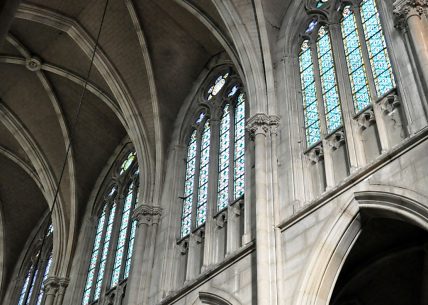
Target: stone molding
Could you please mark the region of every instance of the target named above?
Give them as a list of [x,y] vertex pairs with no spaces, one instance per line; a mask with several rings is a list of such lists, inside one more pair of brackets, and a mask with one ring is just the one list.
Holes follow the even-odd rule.
[[280,120],[280,117],[275,115],[268,115],[264,113],[259,113],[247,120],[247,124],[246,129],[249,131],[252,138],[260,134],[266,136],[269,132],[273,135],[278,133],[278,129]]
[[44,284],[44,290],[46,294],[55,294],[59,291],[64,291],[67,287],[69,283],[69,279],[67,278],[62,278],[54,276],[50,276],[44,281],[43,286]]
[[403,30],[407,28],[407,19],[412,16],[417,16],[428,15],[428,0],[398,0],[393,3],[394,9],[394,14],[396,17],[396,28]]
[[162,212],[162,208],[157,206],[142,205],[138,205],[135,209],[133,213],[133,219],[137,221],[138,225],[139,226],[143,224],[150,226],[150,225],[157,224],[159,223]]

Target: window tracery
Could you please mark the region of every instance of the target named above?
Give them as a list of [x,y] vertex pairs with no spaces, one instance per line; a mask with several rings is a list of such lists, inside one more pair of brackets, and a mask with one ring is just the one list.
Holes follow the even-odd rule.
[[44,283],[48,276],[52,263],[52,238],[53,228],[52,224],[49,224],[44,231],[45,237],[45,241],[40,245],[36,245],[32,250],[29,262],[24,263],[28,265],[27,270],[23,279],[20,291],[18,297],[17,305],[39,305],[42,303],[44,296]]
[[[347,95],[338,87],[336,69],[342,69],[335,64],[335,60],[342,55],[346,63],[346,67],[355,114],[357,114],[364,110],[386,94],[395,89],[395,82],[377,5],[375,0],[333,1],[309,1],[307,7],[312,16],[303,33],[303,41],[300,48],[299,59],[303,105],[305,124],[306,143],[309,148],[344,125],[341,110],[342,95]],[[340,24],[340,30],[333,36],[328,32],[337,30],[332,24]]]
[[129,152],[120,162],[116,162],[115,168],[117,168],[116,173],[112,173],[110,180],[110,185],[105,192],[100,213],[97,219],[97,224],[92,246],[92,250],[85,284],[83,292],[82,305],[86,305],[98,301],[106,291],[117,286],[128,278],[131,264],[132,254],[136,228],[136,222],[131,218],[131,214],[136,204],[138,195],[138,181],[139,171],[135,152]]
[[[204,225],[207,220],[207,213],[211,205],[218,211],[223,210],[230,204],[244,195],[245,167],[245,95],[238,78],[230,69],[217,75],[209,86],[205,99],[200,102],[204,109],[197,116],[187,144],[186,166],[180,237],[183,238],[187,236],[194,230]],[[218,182],[215,183],[215,189],[211,190],[210,185],[211,175],[214,163],[216,165],[216,175]],[[215,198],[216,202],[209,202],[212,194],[216,194]]]

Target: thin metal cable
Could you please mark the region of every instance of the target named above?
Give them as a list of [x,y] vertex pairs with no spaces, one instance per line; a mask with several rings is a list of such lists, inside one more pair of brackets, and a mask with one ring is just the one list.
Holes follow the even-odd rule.
[[[109,0],[106,0],[102,16],[90,62],[90,64],[81,95],[79,101],[77,111],[71,125],[69,140],[66,151],[59,178],[56,187],[55,194],[53,200],[52,206],[48,208],[48,212],[43,222],[45,222],[47,218],[51,217],[54,210],[56,206],[60,187],[64,174],[67,163],[68,158],[72,145],[73,141],[73,137],[76,130],[83,103],[84,98],[86,94],[88,81],[92,70],[95,57],[98,46],[109,2]],[[39,252],[39,254],[34,265],[36,269],[39,265],[46,239],[49,228],[49,225],[46,225],[43,232],[43,235]],[[30,244],[30,248],[27,250],[17,275],[17,279],[15,283],[15,287],[14,291],[16,291],[19,275],[21,274],[23,266],[28,256],[29,250],[35,239],[38,235],[41,227],[39,227]],[[28,301],[30,285],[27,289],[23,304],[27,304]],[[32,283],[36,280],[34,272],[30,283]]]

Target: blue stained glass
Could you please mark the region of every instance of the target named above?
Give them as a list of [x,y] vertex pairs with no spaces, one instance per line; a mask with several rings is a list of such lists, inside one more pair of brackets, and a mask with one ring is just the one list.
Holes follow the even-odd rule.
[[341,126],[342,122],[339,97],[337,88],[337,84],[334,66],[333,56],[330,37],[326,27],[322,26],[319,30],[317,42],[318,59],[319,63],[321,78],[323,100],[326,113],[327,129],[328,133],[332,132],[336,129]]
[[221,135],[220,134],[219,171],[218,185],[217,206],[218,210],[223,209],[225,203],[227,206],[227,195],[225,200],[224,195],[228,193],[227,188],[229,184],[229,169],[230,139],[230,120],[229,105],[226,105],[224,109],[223,114],[220,125],[220,129]]
[[206,206],[208,194],[208,187],[209,159],[210,141],[211,133],[210,124],[208,120],[204,126],[201,143],[201,155],[199,175],[198,194],[197,206],[196,221],[196,225],[199,226],[206,222]]
[[120,272],[122,264],[124,253],[124,249],[128,236],[127,237],[129,222],[130,224],[130,214],[132,205],[134,184],[132,182],[129,187],[127,196],[126,196],[124,208],[122,213],[121,222],[118,240],[116,247],[115,259],[114,261],[113,272],[110,287],[115,287],[119,282],[120,276]]
[[360,9],[364,31],[364,35],[368,49],[372,71],[375,82],[376,92],[378,97],[383,95],[395,87],[395,82],[389,57],[383,32],[377,7],[374,0],[363,0],[360,6]]
[[315,77],[311,51],[307,40],[302,43],[301,51],[299,55],[299,59],[301,78],[302,94],[305,120],[306,138],[307,144],[309,147],[320,140],[319,125],[319,115],[316,102],[317,99],[316,94]]
[[34,267],[32,266],[31,266],[25,278],[24,283],[22,287],[18,303],[18,305],[23,305],[24,299],[27,292],[28,287],[30,283],[31,279],[32,272]]
[[102,281],[104,277],[105,268],[110,242],[112,229],[116,211],[116,204],[114,204],[111,208],[109,217],[106,230],[103,246],[102,254],[101,259],[99,263],[99,267],[98,274],[96,282],[94,295],[93,300],[97,300],[100,296],[101,286]]
[[128,245],[127,255],[124,272],[123,278],[125,279],[128,278],[130,269],[133,251],[135,236],[136,232],[136,228],[137,222],[133,220],[132,224],[130,236],[130,239]]
[[341,25],[343,39],[344,43],[347,67],[348,67],[348,71],[351,82],[352,98],[354,102],[354,107],[356,112],[359,112],[365,108],[370,104],[370,94],[368,85],[366,69],[364,64],[358,32],[357,22],[354,14],[349,6],[346,6],[343,11],[343,17]]
[[224,170],[219,173],[219,182],[218,186],[219,190],[221,190],[227,187],[229,183],[229,169],[227,166]]
[[52,253],[51,253],[48,259],[43,276],[39,292],[36,303],[36,305],[41,305],[42,299],[43,301],[44,291],[44,283],[46,280],[48,276],[50,269],[52,261]]
[[234,170],[233,174],[234,180],[234,185],[233,189],[234,201],[240,197],[244,194],[245,155],[245,99],[242,94],[242,98],[238,102],[236,106],[236,113],[240,113],[240,116],[236,115],[234,125],[235,130],[234,149]]
[[218,204],[218,210],[221,210],[227,207],[228,205],[228,188],[221,190],[218,195],[218,201],[217,206]]
[[190,233],[191,223],[190,221],[191,217],[190,215],[192,210],[193,196],[194,184],[196,165],[196,155],[197,147],[196,134],[196,130],[194,130],[191,136],[188,148],[186,167],[185,194],[184,192],[185,201],[183,202],[182,219],[181,236],[183,237]]
[[26,303],[27,304],[29,304],[31,299],[32,294],[34,289],[35,281],[36,283],[38,273],[38,269],[36,269],[32,277],[31,285],[27,296]]
[[105,223],[106,213],[106,205],[105,205],[102,213],[99,218],[97,226],[95,239],[91,257],[89,269],[86,281],[85,290],[82,301],[82,305],[86,305],[89,304],[90,300],[91,291],[93,286],[93,281],[95,277],[95,269],[98,259],[101,241],[103,231]]

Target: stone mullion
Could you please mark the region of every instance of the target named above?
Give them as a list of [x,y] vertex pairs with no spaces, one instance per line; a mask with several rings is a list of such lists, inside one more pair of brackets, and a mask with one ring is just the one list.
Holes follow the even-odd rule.
[[[119,282],[123,280],[124,280],[124,275],[126,262],[128,254],[132,227],[133,225],[133,221],[132,214],[136,206],[137,199],[138,193],[138,188],[139,188],[137,179],[133,178],[134,187],[132,193],[132,201],[130,211],[130,216],[128,220],[127,230],[125,243],[124,246],[124,253],[122,258],[119,276]],[[135,242],[135,235],[134,237],[134,244]],[[131,263],[132,261],[132,254],[131,256]]]
[[195,164],[195,170],[193,179],[194,179],[192,204],[191,225],[190,236],[192,233],[196,228],[197,211],[199,187],[200,168],[201,158],[202,136],[204,128],[203,128],[206,122],[205,120],[198,129],[197,134],[196,143],[197,143],[196,147]]
[[318,57],[317,48],[316,38],[311,40],[311,45],[310,45],[314,71],[316,91],[317,101],[317,107],[320,125],[321,135],[321,139],[323,139],[327,136],[328,132],[326,121],[325,112],[324,102],[323,100],[321,76],[319,65]]
[[333,50],[337,50],[339,52],[333,52],[334,61],[336,64],[337,83],[340,94],[340,101],[346,140],[345,144],[347,147],[347,155],[350,166],[350,171],[353,172],[363,165],[359,161],[363,158],[359,155],[364,152],[361,146],[361,141],[354,136],[358,134],[358,127],[352,117],[355,110],[351,87],[352,87],[345,57],[345,51],[341,29],[341,24],[331,26],[332,46]]
[[[230,110],[230,114],[229,137],[229,183],[228,190],[229,202],[228,200],[229,205],[234,202],[235,198],[234,197],[234,191],[235,185],[234,181],[235,175],[234,176],[235,166],[235,132],[235,125],[236,105],[236,101],[229,103]],[[239,97],[239,92],[235,94]]]
[[[363,24],[360,11],[360,5],[354,5],[353,10],[356,20],[360,46],[362,53],[363,61],[366,71],[371,100],[372,100],[372,106],[376,102],[378,98],[377,96],[377,92],[375,84],[374,75],[371,64],[370,57],[367,44],[365,37],[365,33]],[[371,17],[374,18],[376,17]]]
[[121,217],[124,206],[124,188],[118,188],[122,190],[120,194],[117,198],[116,205],[116,213],[113,220],[113,225],[110,238],[107,257],[105,265],[104,277],[102,283],[100,298],[104,297],[107,292],[111,289],[110,285],[111,283],[111,279],[114,262],[116,252],[116,248],[118,241],[118,236],[120,227]]
[[215,220],[213,217],[217,211],[217,198],[218,178],[219,156],[218,152],[219,150],[220,122],[217,118],[212,118],[210,121],[211,134],[210,141],[209,154],[208,183],[208,195],[206,211],[207,211],[205,227],[205,238],[202,266],[202,270],[203,270],[215,262],[215,256],[217,244],[214,234],[215,230]]
[[[229,203],[227,208],[226,235],[226,247],[225,252],[227,256],[239,247],[239,228],[241,215],[240,214],[240,208],[241,202],[235,202],[234,193],[235,183],[234,179],[235,177],[234,173],[235,169],[235,146],[236,132],[235,128],[236,106],[236,101],[230,103],[231,113],[229,129],[230,130],[229,137],[229,170]],[[239,91],[235,96],[239,96]]]
[[[364,27],[362,21],[359,6],[354,9],[357,22],[357,25],[364,62],[366,69],[366,74],[368,79],[370,94],[372,101],[373,111],[375,118],[382,153],[386,152],[390,148],[390,144],[388,138],[388,134],[387,130],[380,107],[377,107],[376,104],[378,101],[379,97],[377,96],[377,92],[374,79],[374,74],[371,66],[367,43],[366,44],[364,33]],[[383,31],[383,29],[380,30]]]
[[396,0],[394,3],[394,13],[397,17],[397,27],[402,28],[407,28],[413,48],[414,57],[418,67],[420,76],[425,93],[426,98],[428,95],[428,0]]

